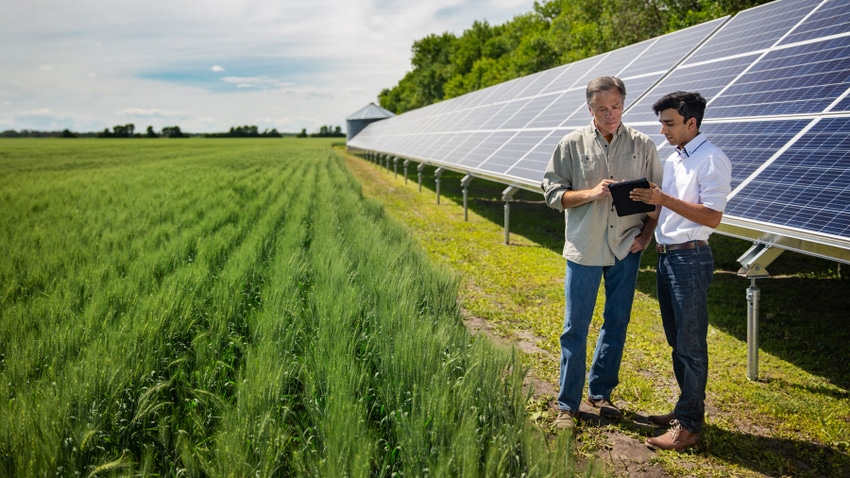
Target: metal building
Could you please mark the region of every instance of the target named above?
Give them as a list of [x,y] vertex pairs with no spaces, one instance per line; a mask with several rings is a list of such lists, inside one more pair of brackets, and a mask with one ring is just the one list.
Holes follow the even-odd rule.
[[347,141],[355,136],[370,123],[395,116],[395,114],[373,103],[371,103],[346,118],[346,137]]

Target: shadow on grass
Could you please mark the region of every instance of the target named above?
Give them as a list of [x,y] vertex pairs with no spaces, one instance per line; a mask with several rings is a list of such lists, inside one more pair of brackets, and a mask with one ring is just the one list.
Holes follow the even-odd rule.
[[788,439],[761,436],[731,431],[709,425],[704,428],[703,435],[706,443],[703,447],[704,452],[724,461],[770,476],[821,477],[850,477],[850,457],[830,447],[814,443]]
[[[791,252],[784,252],[767,268],[773,277],[758,280],[756,285],[760,290],[759,344],[760,349],[816,375],[821,376],[845,390],[850,390],[850,361],[846,360],[847,345],[850,341],[850,324],[846,319],[846,311],[850,309],[850,281],[838,277],[838,263]],[[747,341],[747,291],[751,281],[736,274],[740,265],[736,260],[751,246],[750,242],[714,233],[711,239],[716,265],[716,271],[709,298],[711,324],[743,342]],[[510,232],[524,237],[559,254],[563,250],[564,230],[563,214],[545,205],[542,194],[520,190],[511,203]],[[470,182],[468,193],[468,208],[477,214],[497,224],[504,224],[504,202],[501,196],[506,185],[477,178]],[[637,289],[651,297],[656,298],[655,273],[657,255],[651,247],[643,255]],[[440,186],[441,196],[462,205],[461,173],[446,171],[442,174]],[[422,193],[435,194],[434,168],[425,166],[422,176]],[[416,183],[418,179],[415,166],[408,169],[408,180]],[[400,165],[397,174],[402,177],[403,171]]]
[[[703,429],[703,444],[683,452],[698,455],[705,455],[768,476],[821,477],[850,477],[850,456],[835,449],[824,445],[805,441],[763,436],[724,429],[708,423]],[[594,413],[581,412],[581,419],[585,426],[603,428],[611,426],[640,435],[642,443],[648,437],[659,436],[667,431],[649,423],[644,416],[626,411],[623,419],[612,419],[600,416]],[[665,453],[675,458],[675,452],[656,451],[660,456]]]

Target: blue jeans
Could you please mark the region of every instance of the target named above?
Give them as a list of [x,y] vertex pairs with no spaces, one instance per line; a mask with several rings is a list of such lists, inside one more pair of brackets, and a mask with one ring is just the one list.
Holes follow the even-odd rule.
[[659,255],[656,278],[658,299],[666,338],[672,349],[672,358],[674,374],[680,390],[680,396],[674,410],[674,414],[684,428],[695,433],[701,432],[705,409],[704,403],[708,371],[707,331],[708,327],[707,294],[713,276],[714,262],[710,247],[706,246],[695,249],[677,250]]
[[610,399],[611,392],[619,383],[618,375],[633,301],[641,253],[630,253],[622,260],[617,260],[613,266],[584,266],[568,261],[566,267],[565,290],[566,301],[564,327],[560,339],[561,347],[559,409],[578,412],[584,387],[586,370],[587,336],[597,298],[600,282],[604,276],[605,296],[604,321],[599,333],[588,379],[589,396],[594,399]]

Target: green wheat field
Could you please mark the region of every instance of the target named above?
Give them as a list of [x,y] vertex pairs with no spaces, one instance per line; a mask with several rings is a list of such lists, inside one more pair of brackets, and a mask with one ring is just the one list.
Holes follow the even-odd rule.
[[523,368],[513,353],[469,336],[457,306],[458,277],[428,261],[405,229],[388,218],[380,204],[366,199],[329,139],[179,139],[4,140],[0,151],[0,477],[81,476],[568,476],[576,472],[568,435],[551,442],[526,419]]

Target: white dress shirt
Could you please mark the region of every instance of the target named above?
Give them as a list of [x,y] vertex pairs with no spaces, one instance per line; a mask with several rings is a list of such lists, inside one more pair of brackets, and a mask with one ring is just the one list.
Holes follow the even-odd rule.
[[[731,162],[723,151],[708,141],[705,135],[700,133],[681,149],[677,148],[664,162],[663,182],[661,188],[667,194],[689,203],[700,204],[716,211],[724,211],[731,188]],[[677,244],[697,240],[707,240],[714,229],[689,220],[667,208],[662,208],[655,233],[656,243],[661,244]]]

